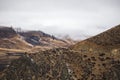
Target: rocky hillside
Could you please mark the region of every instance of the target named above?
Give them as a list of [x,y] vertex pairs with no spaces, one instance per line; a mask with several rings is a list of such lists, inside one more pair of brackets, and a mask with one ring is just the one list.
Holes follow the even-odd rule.
[[70,47],[73,48],[71,49],[78,50],[84,47],[89,48],[87,47],[91,48],[98,49],[96,48],[101,49],[102,48],[103,49],[107,49],[111,50],[115,48],[119,48],[120,46],[120,25],[116,26],[104,32],[92,37],[80,42],[79,42],[76,44]]
[[1,45],[0,43],[0,48],[15,49],[20,49],[24,50],[29,49],[35,50],[34,49],[36,50],[36,47],[34,46],[37,46],[37,49],[43,48],[43,49],[58,47],[66,47],[74,43],[70,42],[72,43],[69,42],[69,44],[67,41],[63,40],[57,38],[52,35],[47,34],[41,31],[29,31],[23,32],[25,31],[21,32],[23,31],[19,32],[15,31],[12,27],[4,27],[0,26],[0,39],[1,37],[0,41]]
[[[59,47],[61,45],[63,46],[63,45],[68,45],[67,42],[65,42],[64,40],[61,40],[55,37],[53,35],[50,35],[41,31],[26,31],[26,32],[19,32],[20,35],[23,37],[24,40],[30,44],[34,45],[34,46],[37,45],[37,46],[51,46],[52,47],[52,46],[58,46],[57,44],[59,44]],[[60,44],[59,44],[60,43]]]
[[[120,64],[119,61],[120,63],[120,25],[117,26],[116,26],[102,33],[90,38],[80,42],[72,46],[71,49],[73,49],[73,50],[81,52],[81,54],[85,54],[85,59],[89,59],[91,61],[95,63],[95,65],[92,71],[93,71],[92,74],[96,75],[100,75],[95,78],[99,78],[94,80],[119,80],[120,78],[119,79],[120,74],[119,72],[119,68],[118,68]],[[108,78],[101,78],[105,76]],[[112,78],[109,76],[112,75]],[[115,67],[116,66],[118,67]]]
[[6,27],[0,26],[0,38],[10,38],[16,36],[17,34],[14,30],[14,29],[10,27]]
[[[22,39],[13,28],[9,27],[4,27],[0,26],[0,48],[14,49],[24,49],[31,48],[31,45],[30,45],[23,40]],[[21,48],[21,46],[22,46],[22,47]]]
[[37,31],[29,31],[25,32],[19,32],[19,33],[25,40],[27,42],[33,45],[43,45],[41,41],[39,41],[43,38],[41,37],[50,37],[50,35],[43,33],[45,32]]
[[[115,37],[116,36],[120,37],[119,36],[120,31],[118,30],[119,28],[118,26],[111,29],[92,38],[90,38],[81,42],[78,43],[71,47],[70,46],[71,49],[62,48],[58,48],[44,51],[40,51],[40,52],[23,55],[22,57],[17,60],[15,60],[10,64],[8,68],[1,73],[1,80],[120,80],[120,47],[119,45],[115,46],[116,42],[117,42],[118,45],[119,43],[120,40],[114,40],[114,38],[116,39],[120,39]],[[98,39],[100,35],[100,40],[101,44],[97,44],[96,37],[98,37]],[[106,36],[109,42],[103,41],[101,41],[106,39]],[[117,33],[109,33],[109,31],[116,32],[117,30]],[[107,46],[109,45],[111,46],[111,45],[112,43],[112,47]],[[106,44],[106,43],[110,43],[111,44]],[[104,47],[103,45],[104,43]]]
[[98,44],[98,45],[107,46],[111,46],[120,45],[120,25],[117,26],[112,28],[102,33],[97,35],[97,36],[92,37],[88,39],[87,40],[87,41]]

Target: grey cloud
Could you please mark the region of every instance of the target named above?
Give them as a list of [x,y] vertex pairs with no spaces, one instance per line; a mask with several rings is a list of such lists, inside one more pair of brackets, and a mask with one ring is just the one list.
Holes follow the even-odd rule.
[[34,29],[35,25],[36,27],[35,29],[45,30],[43,31],[53,34],[67,34],[77,37],[75,36],[79,37],[81,34],[90,35],[94,35],[110,28],[116,25],[120,24],[120,15],[119,17],[120,12],[119,7],[120,9],[120,0],[0,0],[0,25],[8,25],[8,26],[12,25],[17,27],[21,27],[27,29]]

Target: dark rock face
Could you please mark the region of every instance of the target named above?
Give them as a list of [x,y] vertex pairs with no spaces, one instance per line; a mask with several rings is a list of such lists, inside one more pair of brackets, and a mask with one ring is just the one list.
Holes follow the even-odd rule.
[[40,38],[36,36],[28,36],[30,37],[26,37],[25,40],[29,43],[33,45],[40,45],[41,43],[40,42]]
[[0,38],[10,38],[16,36],[17,34],[14,30],[13,28],[7,27],[0,27]]
[[4,27],[0,26],[0,48],[11,49],[27,49],[33,47],[30,45],[22,39],[20,35],[18,34],[17,33],[12,27],[6,27],[2,26]]
[[[47,42],[48,44],[49,40],[47,40],[48,37],[49,39],[53,39],[53,40],[56,39],[57,40],[57,38],[53,36],[43,32],[42,31],[28,31],[28,32],[18,32],[25,39],[25,41],[33,45],[47,45],[44,43],[42,41]],[[41,40],[43,40],[41,41]],[[45,39],[46,38],[46,39]]]

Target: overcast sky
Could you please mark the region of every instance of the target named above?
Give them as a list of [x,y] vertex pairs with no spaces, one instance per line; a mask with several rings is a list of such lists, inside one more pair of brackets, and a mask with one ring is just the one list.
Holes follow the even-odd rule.
[[82,36],[92,36],[104,31],[116,25],[120,24],[120,0],[0,0],[0,25],[7,26],[20,27],[24,29],[28,29],[30,30],[34,29],[37,30],[41,30],[48,33],[56,35],[64,35],[68,34],[69,35],[73,38],[80,39],[84,37]]

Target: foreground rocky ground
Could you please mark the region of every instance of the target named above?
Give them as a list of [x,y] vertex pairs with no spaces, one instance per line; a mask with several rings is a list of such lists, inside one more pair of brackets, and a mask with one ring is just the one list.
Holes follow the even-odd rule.
[[[27,55],[27,54],[22,56],[22,57],[17,60],[13,61],[9,67],[2,73],[1,80],[120,80],[120,62],[119,58],[116,58],[119,56],[120,58],[120,55],[117,56],[107,55],[105,54],[111,54],[113,53],[103,52],[99,52],[95,54],[94,52],[90,51],[92,56],[86,55],[87,54],[86,51],[80,51],[85,53],[84,54],[77,52],[73,50],[61,48],[59,49],[55,49],[42,52],[37,53],[35,54]],[[119,51],[115,52],[115,54],[116,54],[120,53],[120,48]]]

